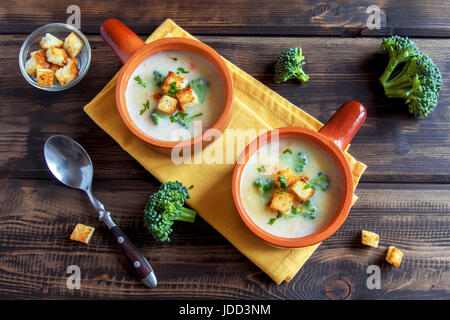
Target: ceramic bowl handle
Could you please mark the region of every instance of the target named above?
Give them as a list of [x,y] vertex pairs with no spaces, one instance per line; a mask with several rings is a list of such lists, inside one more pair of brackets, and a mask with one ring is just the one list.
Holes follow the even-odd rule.
[[100,33],[105,42],[109,45],[122,62],[124,65],[127,61],[137,50],[145,45],[145,42],[126,26],[121,22],[114,18],[112,18],[107,20],[101,25],[100,29]]
[[348,101],[341,106],[332,117],[318,132],[332,140],[337,146],[344,151],[356,133],[365,121],[367,113],[365,107],[357,101]]

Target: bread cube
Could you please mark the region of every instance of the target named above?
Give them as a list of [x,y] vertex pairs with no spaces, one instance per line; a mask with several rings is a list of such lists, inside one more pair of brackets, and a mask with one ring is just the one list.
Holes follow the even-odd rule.
[[289,212],[293,204],[294,204],[295,196],[289,192],[285,192],[278,190],[274,192],[274,193],[268,204],[270,209],[273,211],[278,212],[285,214]]
[[176,83],[176,89],[181,90],[181,89],[185,84],[186,80],[185,77],[182,76],[175,73],[171,71],[169,71],[168,75],[167,75],[161,88],[165,94],[169,94],[168,93],[171,87],[171,83],[174,82]]
[[95,228],[78,223],[75,227],[70,237],[71,240],[82,242],[86,244],[88,244],[95,230]]
[[50,47],[50,48],[46,50],[46,55],[48,63],[49,62],[60,66],[64,66],[67,62],[68,55],[64,48],[60,48],[54,47]]
[[64,42],[64,48],[71,57],[75,57],[80,53],[83,46],[83,41],[73,32],[71,32]]
[[298,180],[290,189],[298,198],[301,202],[305,202],[306,201],[313,196],[315,192],[313,188],[309,187],[305,189],[305,186],[308,184],[302,180]]
[[58,69],[55,73],[55,75],[58,81],[62,86],[66,85],[75,79],[78,75],[78,62],[76,58],[68,57],[67,62],[67,64],[63,67]]
[[163,112],[170,114],[172,114],[176,111],[177,107],[177,103],[178,103],[177,99],[167,95],[165,95],[161,97],[156,108]]
[[379,239],[379,235],[370,231],[362,230],[361,234],[362,240],[362,244],[376,248],[378,247]]
[[44,50],[39,50],[31,53],[31,58],[27,61],[25,65],[25,69],[26,73],[33,77],[37,76],[36,75],[37,69],[49,69],[51,64],[47,62],[45,52]]
[[63,47],[64,43],[64,42],[59,39],[55,36],[49,33],[46,33],[39,43],[42,49],[48,49],[51,47],[56,47],[60,48]]
[[188,86],[180,90],[181,91],[176,94],[176,96],[179,102],[181,110],[182,109],[194,105],[194,104],[198,103],[198,99],[190,85],[188,85]]
[[287,168],[287,169],[280,171],[278,171],[277,176],[276,183],[280,186],[279,180],[281,176],[285,177],[287,184],[288,188],[289,187],[293,185],[298,181],[302,178],[301,177],[296,175],[290,168]]
[[50,69],[37,69],[37,82],[40,87],[52,87],[54,78],[54,71],[53,71]]
[[57,78],[56,77],[56,71],[60,69],[61,68],[63,67],[53,64],[51,64],[49,69],[53,71],[54,73],[54,77],[53,81],[54,83],[58,82]]
[[396,267],[399,267],[402,261],[403,255],[403,253],[398,249],[393,246],[389,246],[386,257],[386,261]]

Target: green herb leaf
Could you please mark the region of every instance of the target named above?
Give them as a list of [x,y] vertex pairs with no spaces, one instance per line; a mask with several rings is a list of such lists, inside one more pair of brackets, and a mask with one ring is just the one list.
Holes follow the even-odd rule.
[[164,76],[162,73],[156,70],[153,73],[153,77],[155,84],[157,87],[161,87],[163,85],[165,77]]
[[186,74],[190,72],[191,71],[186,71],[184,68],[181,67],[177,68],[178,72],[177,71],[178,75],[180,73]]
[[170,57],[170,59],[174,60],[172,61],[176,61],[179,59],[175,57]]
[[287,189],[288,185],[287,182],[286,177],[285,177],[281,175],[279,179],[278,180],[280,184],[280,187],[283,189]]
[[278,213],[276,217],[277,218],[271,218],[268,222],[269,225],[273,225],[274,222],[278,219],[282,217],[282,214],[280,213]]
[[209,85],[208,84],[206,81],[200,78],[200,79],[193,80],[189,82],[189,83],[197,96],[198,99],[200,103],[203,103],[205,101],[206,95],[207,90]]
[[292,150],[288,149],[286,149],[281,153],[286,154],[292,154],[293,153]]
[[150,107],[150,103],[148,99],[144,104],[143,102],[143,108],[141,109],[139,114],[141,115],[145,113],[145,111],[149,109]]
[[307,161],[306,154],[302,152],[300,152],[296,155],[295,164],[295,171],[299,173],[303,172],[304,169],[307,164]]
[[188,128],[192,120],[204,114],[200,113],[193,116],[188,116],[188,113],[179,112],[170,116],[170,119],[172,123],[179,123],[186,128]]
[[264,165],[260,166],[262,167],[257,168],[257,171],[261,173],[265,173],[266,171],[266,169]]
[[170,83],[170,87],[167,93],[169,95],[173,96],[177,94],[177,93],[181,91],[182,90],[177,88],[177,83],[174,81]]
[[314,186],[311,184],[307,184],[302,188],[305,190],[311,188],[314,190],[315,190]]
[[152,119],[155,125],[158,125],[160,120],[160,115],[158,115],[158,114],[155,109],[154,109],[151,114]]
[[297,205],[293,205],[291,208],[291,213],[285,216],[290,217],[301,215],[304,217],[308,217],[312,219],[313,219],[317,217],[317,211],[316,207],[313,206],[310,200],[307,200],[301,207]]
[[138,85],[142,86],[142,87],[146,88],[146,85],[143,81],[139,75],[134,78],[134,79]]

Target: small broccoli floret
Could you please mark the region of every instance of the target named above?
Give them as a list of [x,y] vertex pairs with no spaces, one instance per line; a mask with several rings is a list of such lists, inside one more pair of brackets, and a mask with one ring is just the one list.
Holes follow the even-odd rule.
[[302,66],[305,64],[304,59],[302,55],[302,50],[300,46],[296,48],[290,48],[283,51],[279,57],[275,65],[274,83],[281,83],[293,78],[297,78],[301,83],[305,82],[309,80],[309,76],[302,70]]
[[409,112],[417,117],[421,116],[425,117],[437,106],[439,93],[442,83],[442,79],[440,71],[428,55],[419,51],[416,45],[410,39],[394,36],[383,41],[382,49],[389,52],[389,64],[382,76],[380,77],[380,81],[384,88],[386,96],[390,98],[399,98],[404,99],[408,107]]
[[176,181],[174,182],[168,182],[161,185],[158,191],[150,196],[144,210],[144,224],[150,234],[158,241],[170,241],[169,235],[173,231],[172,226],[175,221],[194,222],[197,212],[188,208],[184,207],[185,201],[190,198],[188,190],[181,182]]

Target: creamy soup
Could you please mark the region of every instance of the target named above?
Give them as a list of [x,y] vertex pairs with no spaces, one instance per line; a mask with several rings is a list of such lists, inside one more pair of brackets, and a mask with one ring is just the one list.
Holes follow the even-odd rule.
[[262,229],[274,235],[289,238],[303,237],[315,232],[328,223],[330,219],[336,212],[340,196],[340,179],[338,170],[329,155],[323,150],[309,142],[296,139],[281,139],[280,141],[267,144],[254,153],[244,168],[241,180],[241,194],[246,212],[255,223]]
[[[126,93],[126,102],[129,114],[136,125],[147,135],[160,140],[169,141],[176,141],[190,139],[202,133],[197,127],[200,123],[204,131],[215,122],[221,112],[224,96],[221,80],[215,68],[205,59],[197,54],[184,51],[164,51],[151,56],[143,61],[136,69],[128,82]],[[179,101],[177,110],[168,114],[158,109],[159,100],[166,94],[177,100],[176,92],[191,85],[196,101],[180,109]],[[163,84],[170,71],[183,79],[181,89],[175,85],[172,92],[166,93],[162,90]],[[194,123],[196,128],[194,133]]]

